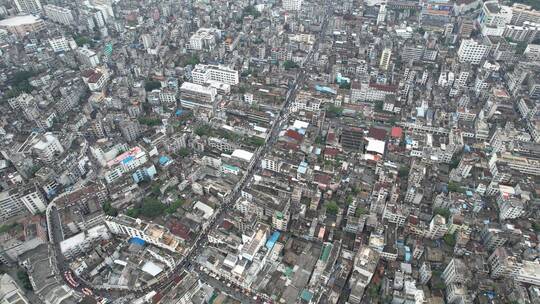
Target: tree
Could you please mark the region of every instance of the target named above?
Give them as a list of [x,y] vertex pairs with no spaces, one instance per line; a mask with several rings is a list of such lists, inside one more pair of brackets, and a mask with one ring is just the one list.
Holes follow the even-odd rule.
[[464,193],[465,191],[460,185],[454,182],[450,181],[448,185],[448,190],[449,192],[453,192]]
[[433,211],[434,214],[437,214],[442,216],[446,218],[447,220],[450,217],[451,213],[449,209],[443,208],[434,208]]
[[113,207],[109,201],[108,201],[104,203],[103,203],[102,207],[105,214],[111,216],[116,216],[118,215],[118,211],[117,209]]
[[178,154],[182,157],[186,157],[190,154],[190,150],[187,148],[181,148],[180,150],[179,148]]
[[179,207],[180,208],[184,203],[184,200],[180,199],[177,199],[177,200],[169,205],[165,210],[166,213],[171,214],[175,213]]
[[1,225],[0,228],[0,234],[2,234],[6,232],[18,230],[24,228],[18,223],[11,223],[13,224],[9,224]]
[[149,80],[145,82],[145,90],[148,92],[150,92],[156,89],[160,89],[161,87],[161,82],[152,80]]
[[74,39],[77,45],[77,46],[81,47],[85,45],[92,45],[92,43],[91,39],[85,36],[79,35],[80,36],[75,36]]
[[258,147],[264,145],[265,141],[264,139],[256,136],[251,136],[248,140],[248,141],[250,144]]
[[138,217],[140,213],[140,209],[138,208],[132,207],[134,208],[130,208],[126,210],[126,215],[133,218],[137,218]]
[[339,88],[342,89],[350,89],[351,87],[351,83],[349,82],[342,82],[344,83],[340,83]]
[[355,216],[358,217],[363,216],[361,215],[367,214],[367,209],[362,207],[357,207],[356,211],[355,212]]
[[138,120],[140,124],[143,124],[149,126],[154,126],[161,125],[162,122],[160,118],[154,117],[140,117]]
[[150,197],[146,197],[143,201],[142,205],[140,209],[140,215],[145,216],[143,217],[154,218],[164,214],[164,212],[167,207],[156,198]]
[[243,17],[251,15],[252,16],[255,18],[257,18],[262,14],[258,11],[257,11],[255,7],[250,5],[244,8],[242,14]]
[[283,67],[287,70],[293,69],[298,67],[298,66],[294,61],[290,60],[286,60],[285,62],[284,60]]
[[456,239],[455,234],[446,234],[443,236],[443,240],[447,246],[448,245],[450,247],[454,247],[456,243]]
[[379,111],[379,112],[383,110],[384,102],[380,101],[376,101],[375,104],[375,110]]
[[334,215],[337,215],[339,208],[336,202],[334,201],[329,201],[326,205],[326,209],[327,213]]
[[156,182],[153,186],[152,184],[151,191],[154,196],[158,196],[161,195],[161,184],[157,183]]
[[33,288],[30,280],[28,275],[26,271],[21,270],[17,272],[17,278],[25,290],[32,290]]
[[197,127],[196,126],[194,133],[195,131],[195,134],[202,137],[203,136],[207,136],[211,134],[211,130],[210,126],[206,125],[201,125]]
[[410,170],[411,169],[407,166],[401,166],[398,171],[398,175],[401,179],[402,178],[408,177]]
[[333,105],[335,104],[330,104],[330,105],[327,109],[327,115],[328,113],[330,117],[338,117],[342,115],[343,109],[343,108]]

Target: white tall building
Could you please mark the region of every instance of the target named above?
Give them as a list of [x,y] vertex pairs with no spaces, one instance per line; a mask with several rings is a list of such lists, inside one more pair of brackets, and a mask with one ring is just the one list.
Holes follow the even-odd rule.
[[37,214],[46,210],[47,203],[43,195],[39,189],[36,185],[32,185],[24,189],[20,193],[20,200],[27,208],[32,214]]
[[65,37],[61,36],[58,37],[52,38],[51,37],[48,41],[50,45],[54,52],[65,52],[70,50],[70,46],[68,41]]
[[42,135],[37,136],[35,142],[31,148],[38,157],[38,158],[46,162],[50,162],[53,161],[56,154],[60,154],[64,152],[64,149],[61,144],[57,137],[49,132]]
[[224,66],[219,65],[207,65],[197,64],[191,73],[194,84],[204,84],[210,81],[214,81],[224,83],[230,85],[235,85],[239,83],[239,78],[238,71],[229,68]]
[[458,51],[458,57],[460,62],[467,62],[473,64],[479,64],[482,60],[489,53],[490,47],[486,45],[478,43],[478,42],[472,39],[463,40]]
[[188,108],[203,107],[207,108],[212,109],[215,101],[217,97],[217,90],[214,88],[198,84],[188,82],[184,82],[181,86],[180,91],[180,100],[182,106]]
[[283,8],[286,10],[297,11],[301,9],[302,4],[302,0],[283,0]]
[[11,189],[1,192],[0,193],[0,223],[8,220],[13,217],[24,213],[26,209],[22,203],[19,198],[19,192],[15,189]]
[[141,36],[141,41],[145,49],[147,49],[151,48],[153,44],[152,37],[148,34],[144,34],[142,35]]
[[42,6],[40,0],[14,0],[14,2],[17,8],[18,12],[22,13],[31,14],[35,14],[39,13],[42,9]]
[[92,67],[96,67],[100,63],[98,55],[92,50],[85,48],[79,48],[77,51],[78,57],[81,62],[86,65]]
[[74,22],[74,18],[71,10],[67,8],[61,7],[54,5],[48,4],[43,7],[45,12],[45,15],[51,20],[55,22],[60,23],[67,25],[73,24]]
[[382,53],[380,61],[379,66],[381,69],[386,71],[388,68],[390,61],[392,53],[392,50],[389,48],[385,48]]

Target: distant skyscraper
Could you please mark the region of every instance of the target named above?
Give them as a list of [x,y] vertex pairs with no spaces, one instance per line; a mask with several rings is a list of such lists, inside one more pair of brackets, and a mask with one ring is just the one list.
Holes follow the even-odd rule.
[[289,10],[293,11],[300,10],[302,5],[302,0],[283,0],[283,7],[285,10]]
[[14,0],[14,2],[19,12],[24,13],[30,14],[34,14],[38,13],[42,10],[42,6],[40,2],[40,0]]
[[390,60],[392,54],[392,50],[389,48],[385,48],[382,53],[380,61],[379,66],[382,70],[387,70]]

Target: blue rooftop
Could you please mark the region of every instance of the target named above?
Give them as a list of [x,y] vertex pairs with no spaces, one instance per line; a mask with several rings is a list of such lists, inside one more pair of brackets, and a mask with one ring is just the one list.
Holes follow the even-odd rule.
[[280,232],[276,231],[275,231],[268,240],[266,244],[266,248],[269,250],[271,250],[279,238],[280,236]]
[[124,165],[127,164],[132,161],[134,160],[134,156],[131,156],[131,155],[127,157],[120,162]]
[[132,237],[129,241],[129,243],[138,245],[143,246],[144,246],[146,242],[142,239],[138,237]]
[[160,165],[164,165],[168,163],[171,160],[166,156],[161,156],[159,159],[159,161]]

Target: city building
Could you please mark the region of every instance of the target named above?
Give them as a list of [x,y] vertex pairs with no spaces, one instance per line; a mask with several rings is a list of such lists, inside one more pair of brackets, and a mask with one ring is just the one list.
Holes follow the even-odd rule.
[[57,6],[52,4],[48,4],[44,6],[43,7],[44,11],[47,18],[55,22],[60,23],[66,25],[70,25],[74,24],[74,18],[72,12],[69,8]]
[[12,2],[14,2],[16,6],[19,13],[24,14],[38,14],[42,11],[42,6],[40,0],[15,0]]

